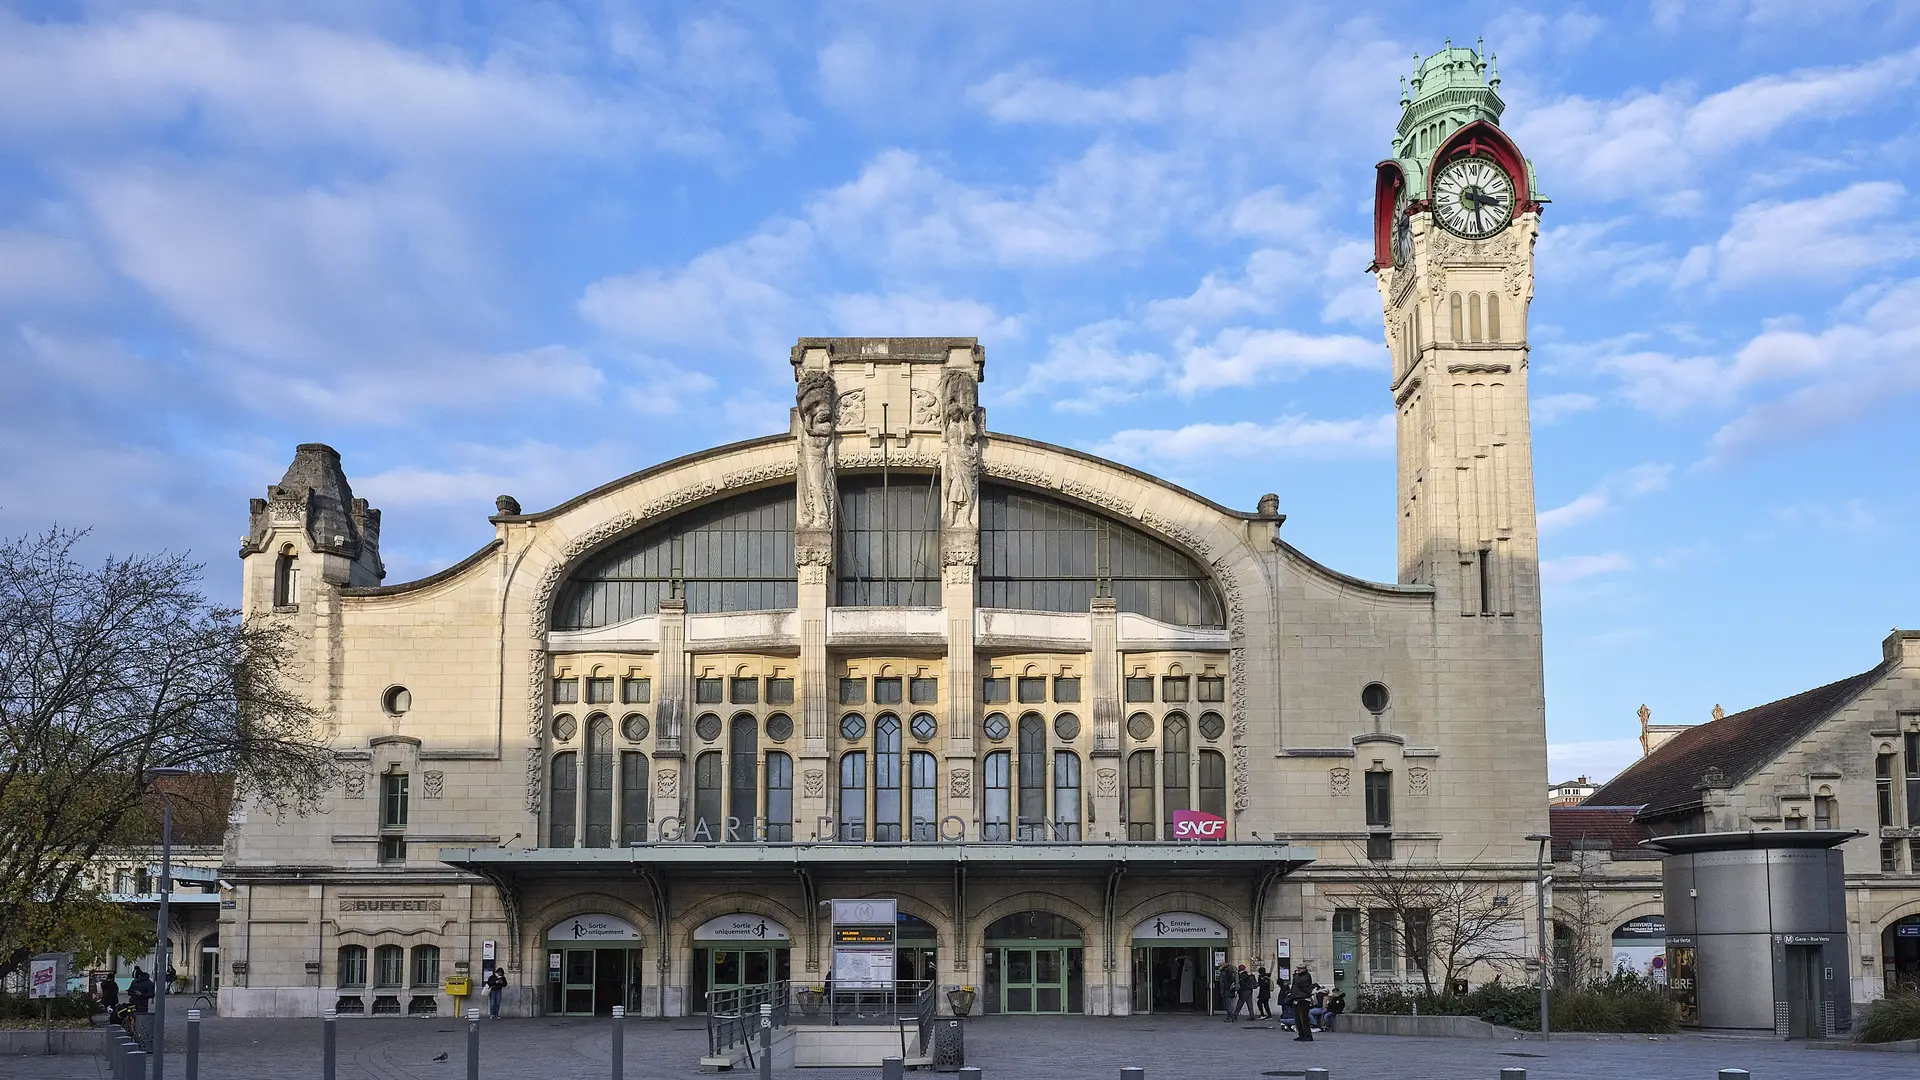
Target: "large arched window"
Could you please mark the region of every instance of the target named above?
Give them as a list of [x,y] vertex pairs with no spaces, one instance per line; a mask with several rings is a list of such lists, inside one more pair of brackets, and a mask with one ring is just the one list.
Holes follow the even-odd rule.
[[1227,812],[1227,801],[1226,760],[1224,754],[1216,750],[1202,749],[1197,753],[1199,811],[1224,818]]
[[864,751],[849,751],[842,755],[840,763],[839,820],[839,840],[845,842],[860,842],[866,840],[866,755]]
[[1055,499],[992,484],[983,484],[981,494],[981,562],[976,593],[980,607],[1085,612],[1104,584],[1109,584],[1118,608],[1179,626],[1224,626],[1222,608],[1208,570],[1169,545],[1130,526]]
[[1183,713],[1171,713],[1164,719],[1162,740],[1164,781],[1164,807],[1165,835],[1170,838],[1176,835],[1173,825],[1174,812],[1192,809],[1190,790],[1191,752],[1188,719]]
[[771,751],[766,755],[765,775],[766,779],[766,840],[785,843],[792,841],[793,795],[793,768],[791,756],[783,752]]
[[723,804],[723,755],[718,751],[709,751],[700,754],[695,761],[694,810],[695,823],[689,838],[695,841],[708,843],[722,841],[725,828]]
[[983,778],[983,805],[981,821],[981,839],[988,841],[1005,841],[1011,839],[1010,814],[1010,787],[1011,757],[1007,750],[989,752],[984,759]]
[[1054,755],[1054,821],[1053,838],[1059,840],[1081,840],[1081,765],[1079,756],[1071,750],[1057,750]]
[[562,630],[598,627],[657,612],[659,600],[670,595],[677,582],[690,612],[790,609],[796,606],[797,592],[794,556],[794,490],[790,485],[735,496],[683,514],[617,542],[586,560],[573,572],[554,606],[553,628]]
[[837,605],[843,606],[939,606],[941,582],[937,474],[894,471],[885,477],[868,475],[842,477],[840,481],[839,531],[835,561]]
[[902,802],[902,768],[901,725],[898,716],[892,713],[883,713],[876,719],[874,731],[874,840],[878,842],[899,842],[902,838],[901,820]]
[[625,846],[645,842],[648,838],[649,827],[648,802],[650,775],[647,756],[642,752],[628,751],[621,753],[621,845]]
[[910,787],[911,839],[919,843],[938,840],[938,817],[937,808],[938,766],[935,754],[924,751],[913,751],[910,757]]
[[611,846],[612,838],[614,767],[612,721],[604,714],[595,714],[587,720],[587,736],[585,826],[582,846],[600,848]]
[[759,815],[757,803],[760,784],[758,749],[758,720],[752,713],[735,714],[730,723],[728,781],[728,815],[737,823],[723,839],[728,841],[753,840],[755,833],[755,823]]
[[1127,835],[1129,840],[1154,840],[1156,833],[1156,781],[1153,750],[1135,750],[1127,759],[1128,802]]
[[575,846],[576,832],[576,803],[578,788],[577,752],[565,751],[553,755],[549,810],[549,846],[564,848]]
[[1021,716],[1018,725],[1019,766],[1018,773],[1019,791],[1017,836],[1022,841],[1047,839],[1046,819],[1047,801],[1046,721],[1037,713],[1030,712]]

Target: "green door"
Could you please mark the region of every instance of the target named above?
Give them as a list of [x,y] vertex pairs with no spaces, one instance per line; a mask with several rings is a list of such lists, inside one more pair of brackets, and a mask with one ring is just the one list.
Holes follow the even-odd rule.
[[1001,1012],[1020,1014],[1048,1013],[1055,1014],[1067,1012],[1067,950],[1057,947],[1008,947],[1000,950],[998,968],[1001,975]]

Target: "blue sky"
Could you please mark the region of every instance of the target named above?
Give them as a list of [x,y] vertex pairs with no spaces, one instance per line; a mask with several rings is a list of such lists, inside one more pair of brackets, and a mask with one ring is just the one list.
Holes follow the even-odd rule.
[[1390,407],[1378,298],[1365,271],[1372,166],[1386,151],[1412,55],[1485,36],[1503,75],[1507,121],[1552,200],[1537,253],[1532,386],[1545,579],[1549,726],[1554,776],[1611,773],[1631,757],[1641,701],[1663,722],[1695,722],[1869,668],[1889,627],[1920,625],[1913,542],[1920,463],[1920,122],[1920,7],[1898,3],[1665,2],[1592,5],[1004,3],[647,4],[210,2],[159,8],[130,3],[15,5],[0,21],[0,534],[88,524],[100,549],[192,549],[218,596],[233,596],[247,501],[278,478],[298,441],[339,446],[356,489],[382,508],[390,582],[434,571],[486,542],[493,496],[508,491],[536,509],[674,454],[783,428],[792,390],[786,347],[801,334],[972,334],[987,344],[989,426],[1106,453],[1239,507],[1277,490],[1292,542],[1337,569],[1386,581],[1395,574]]

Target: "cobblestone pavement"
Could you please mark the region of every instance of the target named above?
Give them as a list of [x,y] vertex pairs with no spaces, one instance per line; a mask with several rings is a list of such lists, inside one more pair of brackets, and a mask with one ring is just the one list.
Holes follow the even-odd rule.
[[[1714,1080],[1718,1068],[1747,1068],[1755,1080],[1894,1078],[1920,1075],[1913,1055],[1815,1050],[1760,1037],[1689,1035],[1666,1038],[1565,1036],[1549,1042],[1414,1038],[1331,1034],[1306,1045],[1268,1024],[1230,1025],[1216,1019],[1159,1016],[1116,1019],[1073,1017],[996,1017],[972,1022],[967,1031],[968,1064],[982,1067],[986,1080],[1117,1080],[1120,1067],[1137,1064],[1155,1079],[1248,1080],[1301,1076],[1308,1067],[1326,1067],[1334,1080],[1497,1080],[1500,1068],[1524,1067],[1529,1080]],[[342,1020],[339,1027],[339,1080],[465,1080],[465,1024],[447,1019]],[[482,1075],[491,1080],[572,1080],[610,1076],[609,1020],[539,1019],[487,1022],[482,1024]],[[319,1021],[211,1019],[203,1027],[201,1080],[271,1080],[320,1077]],[[700,1020],[628,1020],[626,1076],[635,1080],[696,1077],[706,1038]],[[93,1058],[0,1057],[0,1078],[27,1080],[104,1080],[104,1068]],[[788,1080],[877,1080],[877,1070],[789,1070]],[[176,1048],[168,1057],[168,1080],[184,1080],[184,1054]]]

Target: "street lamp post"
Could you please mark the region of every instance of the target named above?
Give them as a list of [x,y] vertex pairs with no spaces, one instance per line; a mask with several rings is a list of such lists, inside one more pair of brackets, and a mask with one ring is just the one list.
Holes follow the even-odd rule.
[[1540,966],[1538,1016],[1540,1033],[1543,1040],[1550,1039],[1548,1007],[1551,949],[1547,934],[1547,905],[1545,861],[1551,835],[1535,833],[1526,838],[1537,843],[1536,874],[1536,898],[1538,913],[1538,931]]
[[146,776],[162,798],[162,858],[159,885],[153,978],[155,983],[151,1080],[164,1080],[165,1005],[168,985],[167,972],[171,964],[169,899],[171,890],[171,794],[158,782],[164,779],[186,775],[189,770],[179,767],[156,767],[146,770]]

